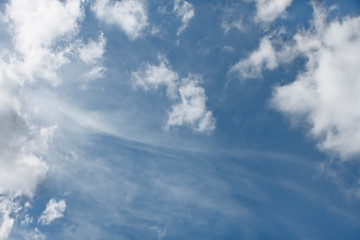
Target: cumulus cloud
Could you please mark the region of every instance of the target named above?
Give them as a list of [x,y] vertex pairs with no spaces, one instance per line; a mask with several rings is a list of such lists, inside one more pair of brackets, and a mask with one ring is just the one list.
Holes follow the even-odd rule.
[[[102,34],[97,42],[90,40],[88,45],[76,39],[79,28],[79,22],[84,18],[83,0],[69,0],[65,1],[53,0],[36,0],[32,1],[20,0],[10,0],[3,6],[1,14],[4,21],[2,26],[6,28],[10,41],[5,49],[0,49],[0,182],[0,239],[5,238],[9,235],[14,224],[14,216],[19,208],[15,207],[22,204],[18,198],[22,197],[33,198],[37,185],[44,179],[48,170],[48,166],[46,157],[48,145],[52,140],[56,126],[42,126],[34,113],[35,106],[29,106],[28,84],[40,83],[43,79],[56,85],[61,82],[58,72],[62,66],[77,57],[91,66],[98,62],[102,55],[105,42]],[[83,49],[81,53],[75,54],[78,49]]]
[[170,127],[188,125],[196,131],[204,133],[207,132],[212,132],[215,128],[215,122],[211,111],[207,110],[206,105],[206,99],[205,91],[202,87],[198,86],[202,81],[201,76],[191,74],[186,78],[180,80],[177,73],[173,71],[167,59],[160,56],[159,59],[159,65],[152,65],[148,63],[137,71],[132,73],[132,78],[135,85],[141,87],[146,90],[151,89],[149,88],[157,89],[161,86],[166,86],[167,90],[167,94],[169,98],[176,99],[180,97],[181,102],[173,106],[171,112],[169,112],[169,116],[166,127],[168,130]]
[[102,32],[99,36],[97,41],[90,39],[88,43],[86,44],[82,41],[78,41],[77,51],[79,59],[86,64],[90,68],[83,76],[85,80],[91,80],[101,78],[103,78],[106,70],[108,70],[102,64],[103,54],[104,56],[105,50],[106,40],[103,33]]
[[91,64],[91,63],[95,63],[100,60],[101,60],[105,51],[105,44],[106,44],[104,35],[102,32],[99,36],[99,37],[98,41],[91,40],[86,44],[81,44],[78,51],[79,51],[79,57],[83,62]]
[[256,14],[255,18],[257,21],[266,22],[271,22],[283,14],[286,9],[290,6],[293,0],[248,0],[256,3]]
[[156,89],[161,86],[165,85],[167,88],[167,95],[171,98],[177,98],[177,86],[178,74],[172,70],[170,65],[168,61],[165,57],[159,56],[158,58],[159,62],[159,66],[149,64],[149,63],[145,64],[142,68],[137,71],[132,73],[133,80],[135,83],[135,85],[147,90],[150,88]]
[[95,12],[96,17],[100,20],[108,24],[117,25],[120,29],[124,31],[127,36],[132,40],[138,38],[144,30],[148,24],[148,18],[145,3],[141,0],[123,0],[119,1],[105,0],[97,0],[91,9]]
[[[294,59],[297,55],[297,51],[291,47],[288,43],[279,41],[275,38],[273,40],[271,35],[263,37],[260,41],[258,49],[253,52],[245,59],[241,60],[231,67],[230,71],[238,74],[241,79],[258,78],[262,78],[262,69],[273,70],[281,64],[288,63]],[[281,46],[281,49],[276,48],[275,46]]]
[[14,0],[7,3],[4,16],[9,26],[9,30],[12,36],[16,51],[22,55],[22,60],[17,63],[18,72],[21,70],[24,77],[33,80],[37,77],[49,80],[56,83],[60,80],[54,72],[67,62],[66,53],[66,48],[53,48],[53,44],[62,38],[64,39],[68,36],[72,36],[77,33],[78,27],[78,21],[84,16],[81,0],[69,0],[64,2],[56,0],[37,0],[33,1],[19,0]]
[[309,124],[309,133],[319,140],[319,148],[323,150],[336,153],[345,158],[360,154],[360,122],[360,70],[358,66],[360,59],[360,17],[346,18],[340,21],[336,19],[331,22],[326,22],[326,12],[321,7],[314,5],[314,22],[311,30],[297,33],[294,37],[298,51],[308,58],[305,71],[298,75],[294,82],[284,86],[280,86],[275,89],[273,103],[281,111],[287,114],[294,119],[299,117]]
[[14,219],[10,217],[10,213],[12,212],[11,207],[12,209],[12,204],[9,200],[2,198],[0,198],[0,240],[5,239],[8,237],[12,229],[14,223]]
[[61,200],[57,201],[56,200],[52,198],[48,203],[46,206],[46,208],[38,220],[38,222],[44,225],[48,225],[53,221],[56,219],[64,217],[63,216],[63,214],[66,208],[66,204],[65,200]]
[[237,72],[240,76],[240,77],[244,79],[249,78],[260,78],[262,75],[262,69],[265,68],[272,70],[278,66],[278,60],[277,62],[276,52],[271,43],[268,37],[264,37],[261,41],[259,46],[257,50],[255,51],[246,59],[241,60],[233,66],[230,70],[232,72]]
[[212,115],[212,111],[207,110],[206,105],[206,97],[205,92],[203,88],[197,85],[202,81],[201,76],[197,75],[189,75],[189,77],[183,79],[181,85],[178,90],[181,98],[181,102],[173,106],[171,111],[169,114],[169,118],[167,123],[167,127],[189,125],[195,130],[201,132],[212,132],[215,128],[215,121]]
[[105,67],[101,66],[94,66],[86,73],[83,76],[85,80],[91,80],[101,78],[103,78],[107,69]]
[[174,5],[173,11],[177,17],[181,20],[182,24],[178,29],[177,31],[177,35],[180,35],[187,27],[191,19],[194,17],[195,13],[194,6],[190,3],[184,0],[175,0]]
[[298,56],[306,57],[307,61],[304,71],[297,75],[296,80],[290,84],[276,87],[272,100],[273,106],[290,117],[295,125],[306,123],[310,135],[318,140],[318,147],[322,150],[337,154],[345,159],[360,154],[360,122],[360,88],[358,63],[360,59],[360,17],[349,17],[327,21],[328,14],[323,7],[313,3],[314,14],[310,29],[300,31],[294,35],[292,39],[284,43],[280,49],[276,37],[272,39],[267,36],[261,40],[259,48],[247,58],[240,61],[232,67],[231,71],[238,72],[241,78],[253,78],[260,77],[263,69],[273,70],[281,64],[288,63]]

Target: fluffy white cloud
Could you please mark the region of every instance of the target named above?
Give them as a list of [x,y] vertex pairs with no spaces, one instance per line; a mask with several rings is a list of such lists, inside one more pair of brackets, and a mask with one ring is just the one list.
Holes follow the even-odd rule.
[[[90,41],[87,45],[76,39],[79,27],[78,22],[82,20],[84,15],[83,0],[69,0],[65,1],[53,0],[36,0],[32,1],[20,0],[11,0],[2,7],[3,27],[7,28],[5,32],[11,37],[6,49],[0,49],[0,180],[0,239],[6,238],[11,232],[14,221],[12,215],[17,213],[19,203],[18,196],[32,198],[38,185],[45,177],[49,167],[46,160],[47,147],[57,126],[49,126],[45,127],[39,124],[34,111],[35,106],[28,105],[29,96],[27,96],[28,84],[39,83],[44,79],[55,84],[61,83],[58,74],[59,68],[71,61],[73,57],[78,57],[92,65],[98,62],[103,52],[94,50],[98,46],[103,47],[105,43],[102,35],[98,42]],[[82,49],[84,53],[79,53],[78,49]]]
[[204,89],[198,85],[202,80],[200,75],[190,75],[180,81],[177,73],[173,71],[167,59],[163,57],[159,57],[159,64],[158,66],[147,63],[137,71],[132,73],[132,77],[135,85],[147,90],[151,88],[157,89],[161,86],[167,86],[167,94],[169,98],[175,99],[180,97],[181,101],[180,103],[174,105],[170,113],[166,127],[169,128],[175,126],[187,125],[191,127],[196,131],[203,132],[212,132],[215,128],[215,122],[211,111],[207,110],[206,105],[206,97]]
[[148,19],[145,4],[142,0],[123,0],[119,1],[105,0],[97,0],[92,7],[92,9],[95,13],[98,19],[108,24],[116,25],[121,28],[130,39],[135,39],[141,35],[145,28],[148,24]]
[[57,201],[54,199],[50,199],[50,200],[47,205],[46,208],[38,220],[38,222],[44,225],[48,225],[53,221],[56,219],[64,217],[63,216],[63,214],[66,208],[66,204],[65,200],[61,200]]
[[[298,54],[296,47],[295,49],[289,44],[276,39],[276,36],[269,35],[264,37],[260,41],[258,49],[253,52],[245,59],[243,59],[236,63],[230,70],[230,72],[234,72],[238,74],[241,79],[256,78],[262,78],[262,69],[273,70],[281,64],[288,63],[292,61]],[[282,47],[279,49],[280,45]]]
[[149,64],[149,63],[145,64],[142,68],[137,71],[132,73],[132,76],[136,86],[143,87],[146,91],[150,88],[154,88],[156,89],[161,86],[165,85],[167,88],[167,95],[171,98],[176,98],[177,96],[176,89],[177,91],[177,86],[178,74],[172,70],[167,59],[161,56],[158,57],[159,62],[159,66]]
[[20,0],[12,0],[6,6],[4,15],[9,27],[13,40],[16,51],[22,55],[22,59],[17,62],[17,72],[21,71],[23,76],[31,80],[38,77],[58,83],[59,79],[55,73],[62,65],[68,62],[66,56],[67,52],[65,47],[55,49],[53,45],[60,40],[77,33],[78,27],[78,22],[83,16],[82,0],[70,0],[66,1],[50,0],[36,0],[32,1]]
[[178,29],[177,31],[177,35],[180,35],[187,27],[191,19],[194,17],[195,13],[194,6],[186,1],[184,0],[175,0],[174,4],[174,8],[173,10],[177,17],[181,20],[182,24]]
[[246,59],[241,60],[233,66],[230,70],[232,72],[237,72],[240,76],[240,77],[244,79],[249,78],[260,78],[262,75],[262,70],[264,67],[271,70],[277,67],[278,63],[275,50],[270,42],[269,37],[264,37],[261,41],[258,49],[255,51]]
[[12,212],[12,204],[9,200],[2,198],[0,198],[0,240],[7,239],[7,238],[11,231],[14,223],[14,219],[10,217],[10,213]]
[[271,22],[283,14],[286,9],[286,8],[290,6],[293,0],[248,0],[251,1],[256,2],[256,17],[255,17],[257,21],[267,22]]
[[107,69],[101,64],[105,50],[106,41],[103,33],[101,33],[97,41],[91,39],[87,44],[83,43],[83,41],[78,41],[76,48],[77,53],[80,60],[84,62],[90,68],[84,75],[83,73],[83,78],[86,80],[91,80],[100,78],[104,78],[104,74]]
[[33,197],[34,192],[38,183],[43,180],[47,172],[48,167],[41,157],[46,150],[47,144],[51,137],[53,128],[46,128],[37,126],[32,123],[27,111],[24,111],[20,93],[21,85],[13,68],[12,65],[0,60],[0,133],[0,196],[3,196],[0,200],[0,239],[7,237],[12,228],[14,220],[10,215],[15,212],[13,206],[16,202],[16,197],[21,196]]
[[20,0],[12,0],[6,7],[6,16],[15,34],[14,38],[17,49],[25,55],[32,49],[44,46],[51,46],[54,40],[60,36],[71,33],[77,30],[77,20],[83,16],[83,10],[81,7],[82,0],[69,0],[65,1],[51,0],[36,0],[32,1]]
[[198,85],[202,80],[199,75],[188,75],[190,76],[182,80],[182,83],[178,90],[181,98],[181,102],[173,106],[172,110],[169,114],[169,118],[167,123],[167,127],[189,125],[195,130],[201,132],[212,132],[215,128],[215,121],[212,115],[212,111],[207,110],[206,105],[206,97],[204,89],[198,86]]
[[298,56],[303,56],[308,59],[304,71],[299,74],[293,83],[275,88],[272,102],[274,106],[292,119],[295,125],[304,123],[309,130],[309,134],[319,141],[318,147],[322,150],[338,154],[343,158],[347,158],[360,154],[360,122],[360,70],[358,66],[360,59],[360,17],[347,17],[341,20],[337,19],[327,22],[327,11],[313,2],[314,14],[310,29],[300,31],[288,42],[284,42],[282,49],[275,48],[279,43],[276,37],[272,39],[267,36],[261,40],[259,48],[246,59],[240,61],[232,67],[231,71],[237,71],[242,78],[253,78],[260,77],[263,69],[273,70],[281,64],[288,63]]
[[103,33],[101,33],[99,37],[98,41],[91,40],[86,44],[80,44],[79,49],[79,57],[83,62],[91,64],[95,63],[100,60],[101,60],[105,51],[105,45],[106,43],[105,38]]
[[295,120],[302,119],[307,122],[310,128],[310,134],[319,140],[319,148],[330,152],[334,152],[345,158],[360,154],[360,78],[360,69],[358,65],[360,61],[360,17],[346,18],[341,21],[337,20],[327,23],[325,10],[315,5],[313,29],[298,33],[294,37],[298,51],[308,58],[305,71],[298,75],[295,82],[284,86],[280,86],[275,89],[273,102],[277,108],[287,114]]

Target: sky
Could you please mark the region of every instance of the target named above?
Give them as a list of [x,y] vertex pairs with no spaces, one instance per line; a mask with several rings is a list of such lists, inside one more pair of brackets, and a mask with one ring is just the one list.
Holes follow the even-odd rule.
[[282,240],[360,239],[360,2],[356,0],[301,1],[297,0],[229,0],[225,1],[191,0],[0,0],[0,240],[115,239],[207,239]]

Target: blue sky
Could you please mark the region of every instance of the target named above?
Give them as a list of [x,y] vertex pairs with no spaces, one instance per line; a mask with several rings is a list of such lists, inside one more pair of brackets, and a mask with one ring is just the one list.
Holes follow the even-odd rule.
[[260,0],[229,1],[136,0],[3,0],[0,7],[0,239],[253,239],[360,239],[360,67],[360,4],[357,0],[335,1]]

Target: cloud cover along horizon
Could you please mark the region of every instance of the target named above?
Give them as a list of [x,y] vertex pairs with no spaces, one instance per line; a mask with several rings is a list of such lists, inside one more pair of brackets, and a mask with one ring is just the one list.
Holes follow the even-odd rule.
[[[359,194],[358,101],[359,17],[360,6],[354,1],[338,4],[337,9],[326,3],[322,5],[312,2],[313,16],[307,13],[310,8],[307,2],[283,0],[227,2],[213,3],[207,1],[77,0],[8,0],[1,4],[0,81],[0,239],[233,239],[357,239],[359,235]],[[305,127],[307,133],[290,129],[275,111],[287,116],[293,126]],[[304,140],[308,135],[317,142]],[[248,78],[264,81],[243,81]],[[233,81],[234,76],[242,80]]]

